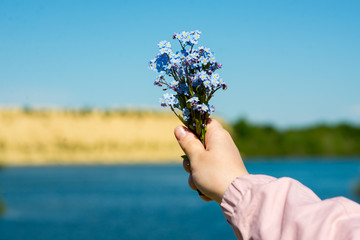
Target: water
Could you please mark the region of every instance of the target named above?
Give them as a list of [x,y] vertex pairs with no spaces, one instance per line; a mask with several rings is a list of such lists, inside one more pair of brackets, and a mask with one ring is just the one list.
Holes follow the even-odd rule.
[[[232,230],[224,218],[218,205],[214,202],[206,203],[199,199],[196,192],[190,190],[187,184],[187,175],[180,165],[161,165],[151,166],[142,165],[138,166],[84,166],[7,168],[0,172],[0,190],[7,206],[7,212],[0,220],[0,239],[16,240],[21,239],[67,239],[72,240],[113,239],[235,239]],[[250,173],[258,174],[266,174],[278,177],[287,176],[295,178],[309,187],[322,198],[327,198],[341,195],[356,200],[351,189],[360,178],[360,158],[350,161],[343,159],[330,159],[333,161],[312,161],[280,162],[275,159],[271,162],[257,161],[246,165]]]

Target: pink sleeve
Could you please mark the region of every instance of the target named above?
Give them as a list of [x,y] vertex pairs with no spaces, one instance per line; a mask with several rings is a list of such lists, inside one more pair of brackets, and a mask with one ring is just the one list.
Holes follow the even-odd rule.
[[311,190],[292,178],[281,178],[277,179],[269,176],[261,175],[247,175],[235,179],[226,191],[222,200],[221,205],[222,210],[227,220],[232,227],[238,239],[318,239],[316,240],[324,239],[328,240],[333,239],[360,239],[360,205],[346,198],[340,197],[324,200],[320,200]]

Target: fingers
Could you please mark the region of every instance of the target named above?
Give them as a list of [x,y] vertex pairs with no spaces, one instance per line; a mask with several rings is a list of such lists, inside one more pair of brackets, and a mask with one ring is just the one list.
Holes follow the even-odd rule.
[[189,185],[192,190],[197,190],[197,188],[193,181],[191,174],[190,174],[188,179],[188,183]]
[[199,197],[201,198],[201,199],[207,202],[212,201],[212,199],[208,198],[208,197],[204,195]]
[[182,126],[178,126],[180,127],[175,128],[174,133],[178,141],[180,146],[183,150],[186,155],[191,159],[194,156],[204,151],[205,151],[204,147],[200,141],[191,131],[186,128]]
[[[206,150],[203,145],[197,137],[189,130],[182,126],[178,126],[180,127],[175,128],[174,133],[178,141],[180,146],[183,150],[186,155],[189,159],[183,159],[183,167],[187,173],[191,173],[190,161],[196,159],[197,155],[202,153]],[[219,122],[215,120],[211,119],[208,123],[206,138],[208,138],[209,132],[210,134],[209,142],[211,146],[212,144],[211,132],[215,133],[219,130],[224,130]],[[192,178],[192,175],[190,174],[188,179],[188,183],[191,189],[197,190],[201,199],[207,202],[213,200],[206,196],[199,191]]]
[[205,138],[206,146],[206,150],[210,150],[217,147],[221,149],[224,144],[232,143],[232,139],[230,135],[217,120],[213,119],[209,119],[207,125],[206,140]]
[[212,131],[218,129],[223,129],[223,127],[217,120],[210,118],[207,121],[207,132],[210,131]]
[[212,199],[206,196],[202,193],[201,192],[196,186],[193,181],[192,178],[191,174],[190,174],[188,179],[188,183],[191,189],[197,191],[199,195],[199,197],[203,200],[207,202],[212,201]]

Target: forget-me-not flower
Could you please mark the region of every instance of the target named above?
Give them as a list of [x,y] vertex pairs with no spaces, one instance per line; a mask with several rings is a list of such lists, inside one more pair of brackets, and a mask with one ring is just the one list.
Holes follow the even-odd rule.
[[[159,53],[149,63],[149,68],[161,74],[155,79],[154,84],[163,88],[163,90],[173,90],[176,94],[165,93],[159,100],[161,106],[170,108],[183,123],[200,138],[203,143],[205,139],[206,125],[207,120],[216,108],[208,103],[218,89],[227,89],[226,84],[216,71],[222,67],[222,64],[217,61],[214,54],[210,49],[203,46],[196,48],[193,47],[198,43],[201,33],[199,30],[189,32],[185,31],[173,34],[173,38],[179,41],[181,49],[173,52],[171,43],[165,40],[158,43]],[[165,76],[172,78],[172,81],[166,81]]]

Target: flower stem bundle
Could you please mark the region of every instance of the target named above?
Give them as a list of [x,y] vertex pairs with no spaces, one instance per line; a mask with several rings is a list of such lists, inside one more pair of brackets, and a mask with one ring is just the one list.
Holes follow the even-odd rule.
[[[209,117],[216,108],[208,103],[218,89],[226,89],[227,85],[222,79],[216,71],[223,65],[216,61],[214,53],[208,48],[201,46],[196,48],[201,32],[198,31],[184,32],[174,34],[172,38],[178,40],[181,47],[180,51],[173,52],[170,42],[162,41],[158,43],[159,53],[149,63],[149,68],[159,73],[159,75],[154,82],[155,86],[163,87],[163,91],[173,90],[176,94],[166,93],[160,98],[161,106],[170,108],[183,124],[191,130],[201,141],[205,145],[206,122]],[[165,76],[170,77],[170,81],[165,80]]]

